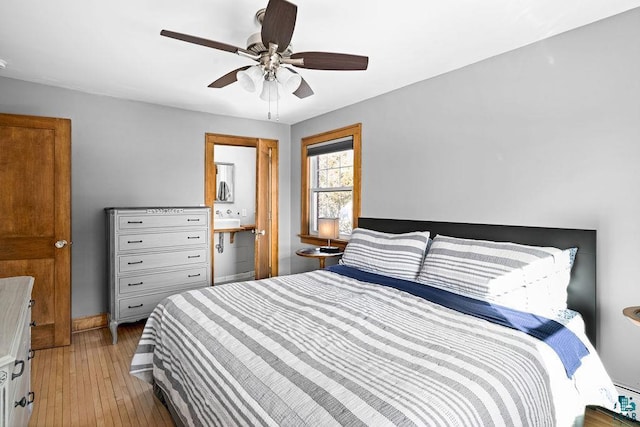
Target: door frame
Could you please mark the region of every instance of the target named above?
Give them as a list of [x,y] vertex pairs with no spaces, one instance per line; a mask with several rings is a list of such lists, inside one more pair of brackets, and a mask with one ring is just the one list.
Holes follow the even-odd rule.
[[[268,233],[270,246],[269,255],[270,276],[278,276],[278,244],[279,240],[278,227],[279,223],[278,182],[278,141],[271,139],[230,135],[210,133],[205,133],[205,186],[205,204],[212,209],[210,229],[211,229],[210,238],[213,243],[215,230],[213,224],[215,214],[213,210],[216,191],[216,180],[214,152],[215,145],[223,145],[256,148],[256,169],[258,164],[259,145],[264,145],[271,149],[272,154],[270,158],[270,183],[259,183],[259,174],[256,174],[256,190],[260,184],[270,185],[269,191],[271,202],[269,207],[271,214],[271,218]],[[214,263],[215,251],[211,250],[211,275],[213,284],[214,272]],[[258,217],[255,222],[258,223]]]

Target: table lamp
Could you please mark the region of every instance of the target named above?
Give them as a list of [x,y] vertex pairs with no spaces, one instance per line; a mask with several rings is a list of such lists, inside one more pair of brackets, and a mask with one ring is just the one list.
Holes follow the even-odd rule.
[[331,239],[335,239],[339,237],[339,218],[318,218],[318,237],[328,240],[327,246],[320,246],[320,252],[331,253],[335,253],[339,252],[339,247],[335,246],[331,246]]

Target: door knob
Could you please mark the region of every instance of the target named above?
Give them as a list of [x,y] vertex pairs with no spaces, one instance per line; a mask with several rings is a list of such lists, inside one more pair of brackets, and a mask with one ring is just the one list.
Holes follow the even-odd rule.
[[59,240],[55,242],[55,247],[59,249],[64,247],[69,243],[65,240]]
[[256,231],[256,234],[261,235],[265,235],[266,233],[266,231],[264,230],[259,230],[261,231]]

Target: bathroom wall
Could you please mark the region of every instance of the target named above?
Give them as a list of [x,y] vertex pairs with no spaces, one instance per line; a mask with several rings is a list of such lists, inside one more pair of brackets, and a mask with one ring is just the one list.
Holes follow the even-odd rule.
[[[244,147],[220,145],[214,145],[214,158],[216,162],[234,163],[233,203],[214,203],[214,216],[220,210],[222,217],[240,217],[242,225],[255,224],[256,152],[255,147]],[[236,280],[252,279],[254,275],[254,234],[247,232],[235,233],[234,243],[230,243],[230,233],[219,233],[215,233],[213,242],[214,264],[214,283],[219,283]],[[220,242],[220,234],[224,237],[223,252],[219,252],[216,247]]]

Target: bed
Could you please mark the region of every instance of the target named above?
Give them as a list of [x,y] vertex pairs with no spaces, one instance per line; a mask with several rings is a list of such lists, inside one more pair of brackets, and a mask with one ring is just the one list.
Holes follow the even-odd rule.
[[368,218],[360,218],[340,265],[306,273],[224,285],[185,292],[163,300],[150,315],[131,363],[131,374],[151,383],[178,425],[267,425],[300,426],[362,425],[511,426],[580,425],[585,405],[593,404],[615,409],[618,396],[594,348],[596,329],[595,270],[596,231]]

